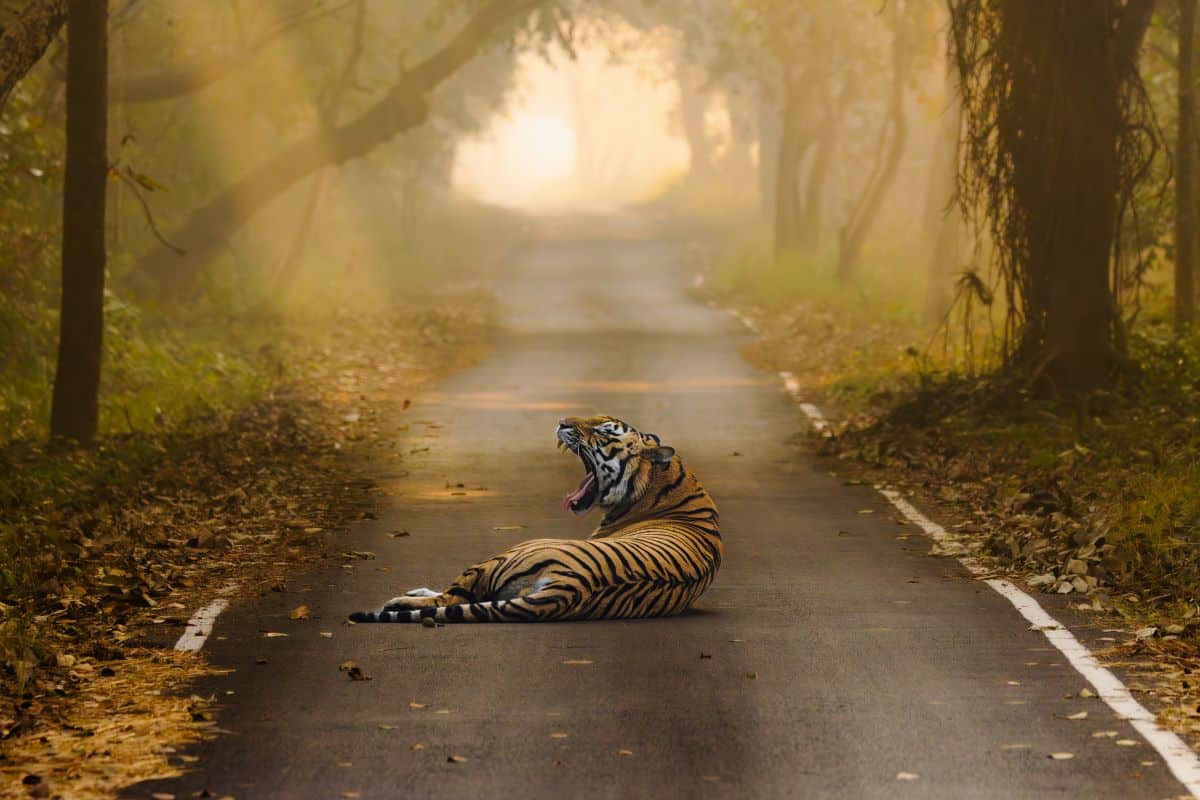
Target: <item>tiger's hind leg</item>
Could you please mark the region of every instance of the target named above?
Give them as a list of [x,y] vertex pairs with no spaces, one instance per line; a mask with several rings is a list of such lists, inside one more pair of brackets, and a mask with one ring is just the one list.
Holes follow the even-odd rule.
[[426,587],[420,587],[409,590],[402,595],[393,598],[385,603],[384,608],[393,607],[400,608],[410,601],[414,598],[427,598],[438,597],[441,593]]
[[404,610],[383,610],[379,612],[362,612],[351,615],[352,621],[371,623],[413,623],[428,619],[443,623],[489,623],[544,622],[575,619],[581,605],[580,593],[573,587],[561,586],[549,586],[513,599],[463,603]]
[[480,594],[481,581],[490,574],[493,567],[492,562],[486,562],[472,566],[465,571],[445,591],[440,592],[424,587],[410,590],[403,595],[388,600],[377,612],[356,612],[350,618],[361,622],[367,617],[474,602],[485,599]]

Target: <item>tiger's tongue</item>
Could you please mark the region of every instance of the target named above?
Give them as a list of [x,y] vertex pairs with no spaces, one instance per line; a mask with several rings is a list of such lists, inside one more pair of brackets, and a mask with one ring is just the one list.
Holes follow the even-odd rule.
[[594,481],[594,475],[589,471],[575,492],[565,497],[563,501],[563,508],[568,511],[572,510],[573,504],[581,500]]

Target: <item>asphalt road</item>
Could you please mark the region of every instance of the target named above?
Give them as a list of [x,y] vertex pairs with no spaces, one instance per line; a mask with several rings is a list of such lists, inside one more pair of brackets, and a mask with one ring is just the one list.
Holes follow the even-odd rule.
[[[913,527],[899,527],[889,506],[869,487],[845,486],[792,442],[804,419],[771,376],[755,371],[738,356],[746,336],[734,321],[685,297],[678,244],[612,222],[589,234],[576,225],[548,228],[514,256],[514,277],[501,285],[504,329],[483,363],[445,379],[403,415],[402,459],[382,469],[378,479],[391,491],[378,518],[348,534],[347,545],[379,557],[296,579],[295,591],[235,602],[220,618],[206,647],[215,663],[234,670],[205,686],[227,702],[219,721],[230,733],[197,748],[199,768],[177,781],[130,788],[130,798],[166,791],[182,798],[201,790],[243,798],[638,798],[711,797],[1164,798],[1183,793],[1151,748],[1099,701],[1078,698],[1084,680],[1006,602],[950,559],[928,556],[929,544]],[[720,504],[726,563],[694,613],[678,618],[642,621],[476,626],[343,625],[344,615],[416,586],[442,587],[464,567],[526,537],[586,535],[596,520],[565,515],[560,501],[580,480],[578,461],[553,449],[557,418],[599,412],[620,416],[676,448]],[[351,681],[337,666],[353,658],[372,681]],[[286,613],[301,601],[312,607],[313,621],[291,622]]]

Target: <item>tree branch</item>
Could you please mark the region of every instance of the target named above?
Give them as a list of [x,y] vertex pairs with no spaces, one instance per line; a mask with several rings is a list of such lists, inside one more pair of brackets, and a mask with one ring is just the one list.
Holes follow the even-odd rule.
[[122,104],[142,103],[169,99],[192,93],[211,85],[240,70],[257,58],[273,41],[288,31],[332,15],[354,4],[355,0],[348,1],[312,14],[296,14],[258,37],[245,47],[237,51],[199,59],[192,63],[159,70],[113,75],[110,79],[110,95],[112,102]]
[[322,167],[358,158],[399,134],[424,122],[429,112],[427,95],[474,57],[503,25],[541,4],[546,0],[494,0],[475,14],[445,46],[411,70],[404,73],[376,104],[354,120],[341,125],[322,125],[310,136],[283,148],[212,198],[209,202],[192,212],[169,239],[188,252],[181,257],[160,246],[140,258],[137,271],[156,282],[163,294],[178,296],[220,251],[227,240],[245,221],[279,194]]
[[0,30],[0,109],[2,109],[14,87],[40,59],[49,45],[55,38],[67,19],[66,0],[32,0],[11,24]]

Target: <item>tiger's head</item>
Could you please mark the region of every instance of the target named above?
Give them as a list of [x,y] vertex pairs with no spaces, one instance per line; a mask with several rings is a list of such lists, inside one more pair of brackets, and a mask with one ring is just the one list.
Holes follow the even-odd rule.
[[621,420],[606,415],[587,418],[568,417],[560,421],[557,428],[558,445],[577,455],[583,463],[585,475],[578,488],[563,499],[564,509],[582,515],[595,506],[606,509],[637,502],[645,492],[655,466],[670,464],[676,450],[662,444],[658,436],[641,432]]

